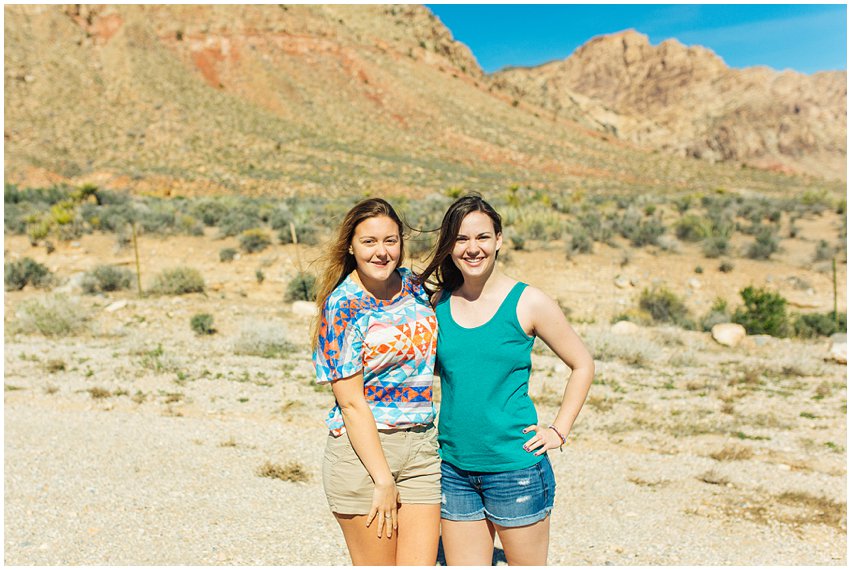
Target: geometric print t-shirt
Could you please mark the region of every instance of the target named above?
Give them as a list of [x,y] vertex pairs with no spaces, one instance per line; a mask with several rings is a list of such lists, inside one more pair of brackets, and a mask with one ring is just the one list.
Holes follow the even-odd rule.
[[[323,306],[317,348],[312,355],[318,383],[328,383],[362,372],[364,380],[364,397],[374,416],[378,429],[403,428],[430,423],[436,418],[431,391],[436,357],[437,323],[434,311],[422,286],[414,283],[410,269],[398,267],[402,282],[401,291],[390,300],[378,299],[369,294],[348,275],[331,293]],[[339,406],[335,404],[325,420],[329,430],[336,436],[346,432]]]

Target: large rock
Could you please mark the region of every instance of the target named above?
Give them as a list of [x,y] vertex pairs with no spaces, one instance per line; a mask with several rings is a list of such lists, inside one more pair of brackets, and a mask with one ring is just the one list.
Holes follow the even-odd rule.
[[637,333],[641,328],[637,325],[629,321],[622,320],[614,324],[611,328],[611,332],[615,334],[622,335],[632,335]]
[[301,316],[308,317],[314,317],[317,313],[317,309],[315,303],[310,302],[306,301],[295,301],[292,305],[291,309],[294,314]]
[[745,328],[742,325],[734,323],[719,323],[712,327],[711,332],[712,338],[721,345],[733,347],[739,344],[747,335]]
[[829,354],[828,360],[832,360],[838,363],[847,365],[847,335],[842,333],[837,333],[830,337],[832,343]]

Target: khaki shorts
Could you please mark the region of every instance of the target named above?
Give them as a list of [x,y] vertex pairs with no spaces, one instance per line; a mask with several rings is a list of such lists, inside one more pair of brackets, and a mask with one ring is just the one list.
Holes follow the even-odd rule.
[[[379,439],[385,456],[396,483],[401,503],[439,504],[441,499],[440,480],[440,460],[438,454],[437,430],[433,424],[405,429],[379,431]],[[354,450],[346,433],[336,438],[329,433],[323,463],[323,483],[327,499],[332,512],[342,514],[367,515],[371,508],[374,490],[373,480]]]

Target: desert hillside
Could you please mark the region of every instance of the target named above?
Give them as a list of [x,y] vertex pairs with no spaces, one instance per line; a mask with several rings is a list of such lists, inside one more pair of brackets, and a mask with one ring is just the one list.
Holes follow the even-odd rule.
[[592,39],[567,59],[532,68],[516,68],[494,74],[496,85],[522,100],[537,104],[557,116],[561,114],[591,122],[625,140],[679,154],[717,161],[735,160],[766,168],[797,170],[844,178],[846,167],[846,114],[847,83],[846,72],[821,72],[810,76],[791,71],[776,72],[766,67],[731,69],[711,50],[698,46],[684,46],[673,38],[653,47],[644,35],[632,30]]
[[[204,193],[349,194],[370,191],[410,194],[453,187],[476,191],[521,184],[560,194],[580,188],[652,193],[740,186],[762,191],[819,184],[822,177],[835,178],[845,153],[845,87],[829,75],[806,78],[763,71],[733,72],[710,54],[670,42],[652,49],[635,34],[592,41],[564,63],[485,77],[471,53],[423,6],[5,6],[5,181],[23,186],[92,182],[107,187],[171,195]],[[689,157],[729,159],[724,166],[652,151],[655,146]],[[613,63],[614,45],[628,45],[629,67]],[[803,175],[777,175],[740,167],[745,163]],[[683,114],[686,107],[701,110],[692,120]],[[659,79],[645,80],[652,69]]]

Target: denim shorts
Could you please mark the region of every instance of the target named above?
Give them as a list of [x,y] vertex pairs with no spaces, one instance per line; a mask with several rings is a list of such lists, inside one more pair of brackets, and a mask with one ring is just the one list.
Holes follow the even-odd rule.
[[441,518],[452,521],[473,521],[487,519],[501,527],[517,527],[532,524],[546,518],[553,508],[556,483],[550,462],[545,453],[542,460],[529,468],[503,472],[479,472],[463,470],[443,460],[441,467]]

